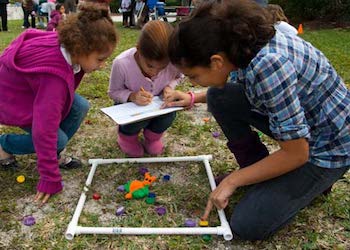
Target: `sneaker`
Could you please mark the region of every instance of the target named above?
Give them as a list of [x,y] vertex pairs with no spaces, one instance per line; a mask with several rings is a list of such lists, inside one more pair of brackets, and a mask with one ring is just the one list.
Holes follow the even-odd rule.
[[74,169],[82,167],[82,162],[78,159],[70,157],[66,157],[63,162],[59,164],[59,167],[63,169],[70,170],[70,169]]
[[11,156],[11,157],[4,159],[0,159],[0,165],[1,169],[6,170],[15,170],[19,168],[19,166],[14,156]]

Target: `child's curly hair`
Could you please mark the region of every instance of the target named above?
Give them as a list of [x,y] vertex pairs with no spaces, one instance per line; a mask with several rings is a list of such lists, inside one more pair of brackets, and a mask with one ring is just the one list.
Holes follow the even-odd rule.
[[116,44],[118,39],[116,29],[106,7],[100,4],[92,3],[84,3],[80,8],[79,12],[75,14],[71,14],[57,26],[59,41],[71,55],[71,56],[88,55],[94,51],[103,52],[109,49],[109,45],[114,47]]
[[245,68],[260,50],[275,34],[273,23],[271,16],[266,9],[260,6],[253,1],[241,0],[229,1],[202,3],[191,15],[188,19],[179,23],[169,40],[169,58],[173,64],[191,67],[196,66],[209,66],[211,61],[210,59],[212,55],[222,52],[226,54],[231,62],[236,66],[240,68]]

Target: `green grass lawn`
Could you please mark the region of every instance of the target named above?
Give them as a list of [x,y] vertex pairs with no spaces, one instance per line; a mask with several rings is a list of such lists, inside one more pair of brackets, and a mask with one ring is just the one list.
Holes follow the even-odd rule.
[[[226,242],[220,236],[213,236],[211,241],[207,242],[200,236],[158,236],[80,235],[69,241],[65,239],[64,234],[74,211],[89,171],[87,160],[91,158],[125,158],[116,143],[116,124],[100,112],[100,108],[112,105],[112,101],[107,96],[108,83],[112,59],[122,51],[135,45],[139,30],[123,29],[119,23],[116,23],[121,38],[119,44],[103,70],[87,75],[77,91],[91,102],[91,109],[86,120],[67,147],[67,153],[83,159],[85,168],[71,171],[62,171],[64,183],[64,191],[52,198],[48,204],[41,208],[31,204],[38,178],[35,155],[19,156],[18,159],[22,167],[18,172],[8,172],[0,171],[0,249],[340,249],[350,249],[350,176],[337,182],[329,196],[317,198],[311,205],[300,212],[293,222],[267,241],[253,243],[237,240]],[[198,219],[204,209],[209,192],[205,172],[201,164],[193,163],[171,163],[173,164],[109,165],[98,168],[82,214],[78,223],[83,226],[174,227],[182,226],[186,218]],[[225,146],[226,140],[222,135],[216,139],[212,137],[211,132],[220,130],[215,121],[211,118],[209,122],[204,122],[203,117],[212,117],[206,111],[204,105],[199,105],[192,110],[178,112],[176,120],[165,136],[166,148],[163,156],[178,156],[204,154],[213,154],[211,163],[214,174],[220,174],[237,167],[233,157]],[[350,52],[348,48],[350,43],[350,30],[323,30],[311,31],[306,29],[303,37],[324,52],[345,81],[350,87]],[[157,204],[152,206],[142,200],[125,201],[122,193],[116,191],[117,187],[129,180],[142,179],[137,170],[141,166],[149,168],[151,174],[159,176],[152,189],[157,195]],[[9,21],[9,33],[0,32],[0,52],[21,32],[22,21]],[[32,228],[21,224],[22,216],[31,214],[36,218],[37,222]],[[163,218],[154,213],[154,207],[160,205],[167,207],[167,213]],[[126,216],[118,217],[114,215],[116,207],[121,205],[125,206],[127,211]],[[217,216],[212,212],[209,225],[216,226],[219,222]],[[92,199],[92,192],[99,192],[103,198],[99,202]],[[271,148],[276,146],[272,140],[263,135],[264,142]],[[21,174],[25,175],[26,181],[22,184],[16,183],[16,177]],[[18,130],[0,125],[0,133]],[[234,196],[231,208],[244,191],[240,190]],[[186,83],[178,88],[186,91],[193,88],[190,84]],[[172,175],[170,182],[163,182],[161,177],[166,174]]]

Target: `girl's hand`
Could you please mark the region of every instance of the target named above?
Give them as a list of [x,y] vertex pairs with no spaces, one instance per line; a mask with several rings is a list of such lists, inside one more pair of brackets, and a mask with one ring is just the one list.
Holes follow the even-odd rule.
[[175,91],[176,90],[174,90],[168,86],[166,86],[163,90],[163,100],[165,100],[171,98],[172,93]]
[[143,106],[150,104],[152,101],[153,95],[149,92],[142,89],[141,88],[138,92],[134,92],[130,94],[129,100],[138,105]]
[[233,193],[237,188],[232,182],[231,180],[233,176],[229,175],[224,179],[214,191],[210,194],[205,211],[201,219],[206,221],[214,205],[217,209],[223,209],[228,205],[229,201],[229,199]]
[[178,107],[178,106],[182,107],[186,107],[190,105],[191,101],[191,96],[187,93],[185,93],[181,91],[173,91],[167,94],[169,95],[165,96],[164,94],[164,103],[162,107],[164,108],[167,107]]
[[40,192],[38,191],[35,196],[34,201],[34,202],[38,202],[41,204],[39,205],[40,207],[43,206],[46,202],[47,204],[47,202],[51,195],[46,193]]

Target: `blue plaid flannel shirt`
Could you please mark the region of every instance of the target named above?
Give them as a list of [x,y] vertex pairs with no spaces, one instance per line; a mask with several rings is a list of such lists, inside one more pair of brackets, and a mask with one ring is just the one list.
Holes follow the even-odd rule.
[[309,43],[296,36],[289,36],[276,32],[275,36],[266,46],[262,48],[245,69],[240,69],[230,75],[229,82],[241,84],[245,90],[246,95],[254,110],[269,117],[270,128],[275,139],[282,141],[304,138],[308,139],[310,150],[310,162],[318,166],[326,168],[336,168],[350,166],[350,92],[322,52],[316,49]]

